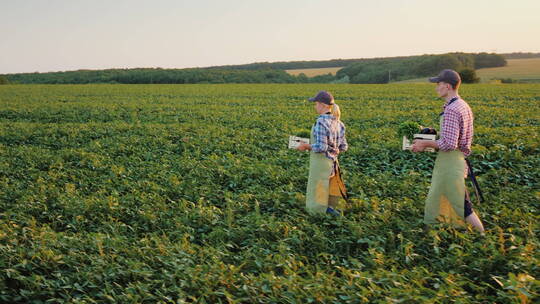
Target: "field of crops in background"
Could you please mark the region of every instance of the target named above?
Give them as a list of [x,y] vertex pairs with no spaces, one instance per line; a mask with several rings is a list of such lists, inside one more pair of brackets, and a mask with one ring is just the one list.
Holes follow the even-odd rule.
[[[0,302],[56,302],[187,303],[312,303],[532,303],[539,300],[540,164],[540,85],[463,85],[461,94],[475,112],[475,137],[472,159],[487,201],[474,207],[486,225],[487,236],[443,226],[424,232],[421,221],[435,155],[403,152],[395,132],[402,121],[416,120],[427,126],[436,126],[443,101],[437,99],[432,84],[398,85],[22,85],[0,86]],[[308,169],[308,154],[286,149],[288,136],[308,132],[316,117],[312,104],[305,100],[321,89],[331,90],[341,107],[350,149],[339,158],[352,199],[343,218],[307,215],[303,208]]]
[[[503,67],[487,68],[481,68],[476,70],[476,73],[479,78],[481,83],[499,83],[503,80],[507,80],[518,83],[540,83],[540,58],[522,58],[518,59],[507,59],[507,65]],[[410,79],[397,82],[401,84],[410,83],[428,83],[428,77],[424,77],[422,78]]]
[[300,69],[294,69],[286,70],[286,72],[292,75],[296,76],[302,73],[304,73],[306,76],[311,77],[321,75],[330,74],[335,75],[337,71],[343,68],[344,67],[331,67],[327,68],[320,68]]
[[526,58],[524,59],[507,59],[507,66],[503,67],[491,68],[478,69],[477,74],[481,79],[482,82],[489,82],[495,79],[511,79],[515,81],[540,83],[540,58]]

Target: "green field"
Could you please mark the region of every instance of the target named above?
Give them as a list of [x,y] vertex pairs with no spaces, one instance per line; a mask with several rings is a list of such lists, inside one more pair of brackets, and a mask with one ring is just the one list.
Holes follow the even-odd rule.
[[481,79],[482,82],[488,82],[494,79],[505,79],[509,78],[521,82],[540,82],[540,58],[529,58],[525,59],[507,59],[508,65],[504,67],[481,69],[477,70],[477,74]]
[[[435,155],[401,151],[396,132],[401,121],[416,120],[427,126],[435,126],[443,101],[436,99],[433,85],[418,84],[388,85],[0,85],[0,302],[7,303],[143,303],[539,303],[540,271],[539,245],[540,177],[540,84],[463,85],[461,93],[475,112],[475,137],[472,159],[487,201],[475,206],[487,229],[486,236],[442,225],[424,232],[421,218]],[[308,154],[286,149],[288,136],[308,131],[316,118],[312,104],[304,100],[323,88],[331,91],[341,107],[350,149],[339,158],[352,199],[343,218],[307,215],[303,208],[308,169]]]
[[327,68],[321,68],[301,69],[294,69],[286,70],[286,72],[292,75],[296,76],[302,73],[309,77],[314,77],[314,76],[330,74],[334,75],[336,74],[338,70],[342,69],[344,67],[331,67]]

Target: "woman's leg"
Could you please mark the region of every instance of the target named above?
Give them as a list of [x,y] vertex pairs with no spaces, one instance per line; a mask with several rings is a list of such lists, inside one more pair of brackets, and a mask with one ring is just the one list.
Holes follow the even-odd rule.
[[335,210],[339,203],[339,196],[330,195],[329,198],[328,203],[328,207],[334,208]]

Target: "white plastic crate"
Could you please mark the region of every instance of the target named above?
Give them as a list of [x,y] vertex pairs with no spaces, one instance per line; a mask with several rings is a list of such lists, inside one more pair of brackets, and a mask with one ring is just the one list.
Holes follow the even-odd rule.
[[[414,139],[431,140],[436,140],[436,135],[430,134],[414,134]],[[411,150],[412,148],[412,142],[405,136],[403,136],[402,147],[403,150]],[[426,148],[425,151],[431,152],[435,152],[436,151],[432,148]]]

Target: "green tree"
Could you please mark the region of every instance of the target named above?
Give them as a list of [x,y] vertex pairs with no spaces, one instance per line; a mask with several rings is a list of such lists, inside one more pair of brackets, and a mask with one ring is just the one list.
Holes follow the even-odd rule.
[[475,55],[475,63],[474,67],[477,69],[481,68],[496,67],[500,67],[508,65],[504,57],[498,54],[493,54],[495,53],[490,54],[483,52],[485,53],[480,53]]
[[463,83],[478,83],[480,80],[479,76],[478,78],[474,69],[466,68],[464,69],[463,69],[458,72],[460,76]]
[[309,78],[307,77],[305,73],[300,73],[300,74],[296,76],[298,84],[299,83],[307,83],[309,82]]
[[0,76],[0,85],[6,84],[10,84],[9,83],[8,79],[4,76]]

